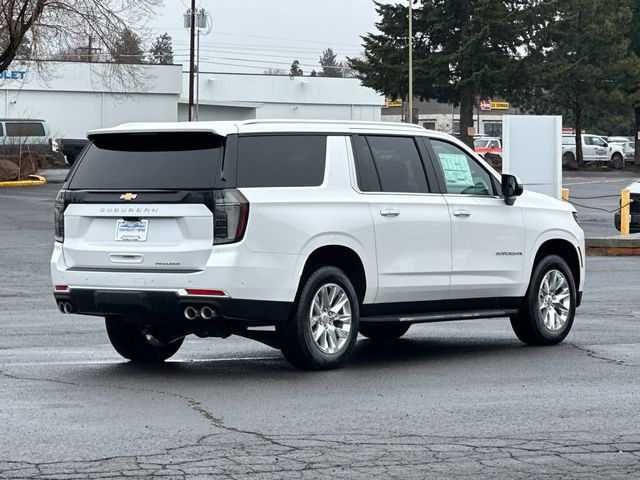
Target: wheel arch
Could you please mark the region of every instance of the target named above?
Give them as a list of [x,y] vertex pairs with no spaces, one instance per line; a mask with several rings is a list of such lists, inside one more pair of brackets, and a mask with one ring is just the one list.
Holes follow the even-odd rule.
[[557,255],[564,259],[567,263],[574,277],[576,288],[579,289],[582,279],[582,270],[583,260],[577,247],[573,243],[566,239],[560,238],[553,238],[545,241],[538,247],[532,267],[532,271],[540,260],[546,256],[551,255]]
[[353,249],[348,246],[340,244],[330,244],[317,247],[307,256],[301,271],[298,286],[298,293],[302,286],[315,270],[323,266],[334,266],[344,271],[351,281],[353,285],[361,305],[365,300],[367,293],[367,289],[372,287],[368,281],[368,277],[361,256]]

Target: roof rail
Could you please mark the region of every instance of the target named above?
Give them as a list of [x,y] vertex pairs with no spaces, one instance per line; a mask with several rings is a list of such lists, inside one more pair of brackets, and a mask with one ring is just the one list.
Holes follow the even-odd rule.
[[401,128],[424,131],[423,127],[419,125],[405,123],[365,121],[335,120],[309,120],[265,119],[263,120],[248,120],[240,122],[238,124],[247,125],[274,124],[324,124],[333,125],[338,124],[348,126],[378,127],[385,126],[396,129]]

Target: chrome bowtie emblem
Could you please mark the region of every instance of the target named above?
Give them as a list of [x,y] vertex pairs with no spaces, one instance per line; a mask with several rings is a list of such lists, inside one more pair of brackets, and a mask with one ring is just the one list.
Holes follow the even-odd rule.
[[133,200],[137,198],[137,194],[131,193],[125,193],[120,196],[120,199],[125,201],[129,201]]

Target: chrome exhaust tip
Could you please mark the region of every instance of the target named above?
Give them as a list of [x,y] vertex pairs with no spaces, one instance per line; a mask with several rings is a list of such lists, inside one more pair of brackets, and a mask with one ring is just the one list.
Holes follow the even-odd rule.
[[217,316],[217,312],[210,307],[206,306],[201,309],[201,315],[204,320],[209,320]]
[[198,315],[198,311],[193,307],[186,307],[184,311],[184,315],[186,319],[191,320],[192,320],[196,319]]
[[65,310],[63,310],[65,314],[71,314],[73,310],[72,306],[70,302],[64,302],[63,309]]

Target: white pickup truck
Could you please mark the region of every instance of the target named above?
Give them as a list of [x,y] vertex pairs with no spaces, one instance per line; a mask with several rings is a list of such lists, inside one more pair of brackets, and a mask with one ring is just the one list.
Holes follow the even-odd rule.
[[[602,137],[588,134],[582,134],[582,144],[583,160],[585,164],[600,163],[618,169],[624,167],[625,161],[624,146],[619,144],[606,142]],[[562,140],[562,164],[565,169],[577,169],[576,150],[576,139],[575,135],[563,135]]]

